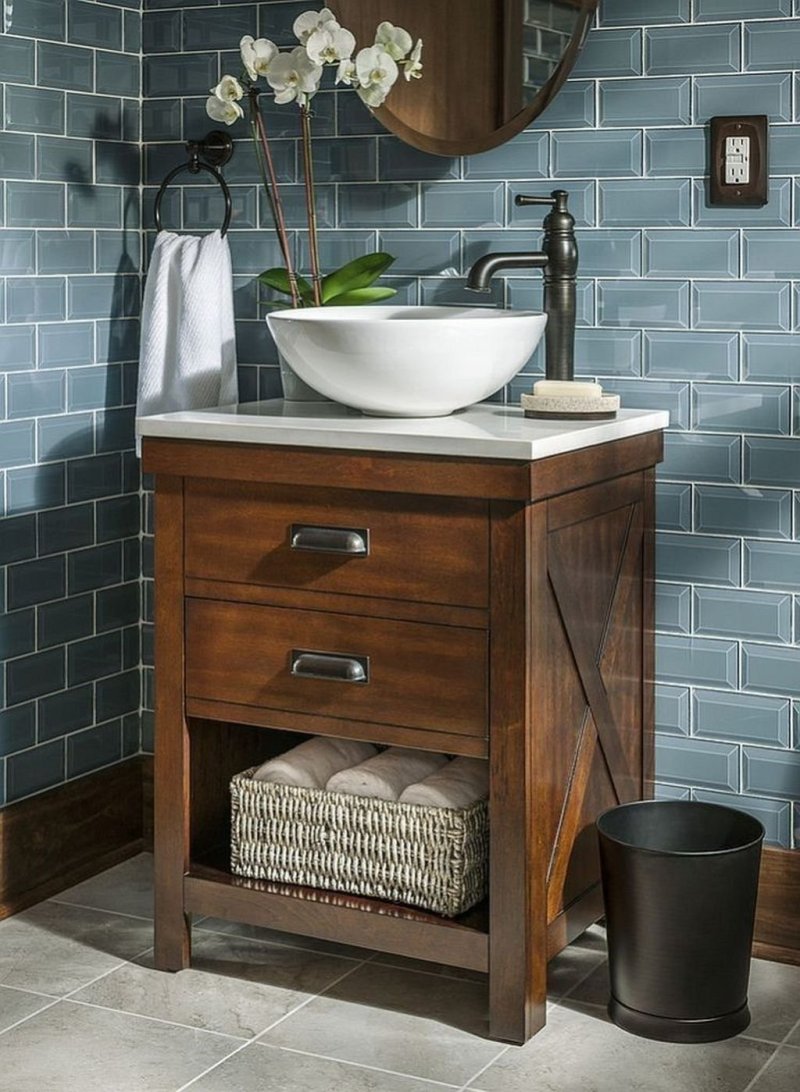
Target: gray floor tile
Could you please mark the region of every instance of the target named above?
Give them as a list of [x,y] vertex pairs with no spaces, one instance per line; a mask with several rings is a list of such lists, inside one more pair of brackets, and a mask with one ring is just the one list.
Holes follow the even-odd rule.
[[753,1086],[752,1092],[796,1092],[800,1084],[800,1049],[789,1046],[785,1046],[779,1049],[764,1071]]
[[16,1023],[53,1003],[52,998],[41,995],[4,987],[0,987],[0,1031],[4,1031]]
[[65,891],[56,896],[56,901],[149,918],[153,917],[153,859],[151,854],[143,853]]
[[335,1092],[438,1092],[445,1092],[450,1086],[358,1067],[344,1063],[286,1051],[254,1043],[218,1066],[205,1076],[190,1085],[191,1092]]
[[353,961],[332,956],[255,942],[235,936],[196,933],[194,941],[192,968],[176,974],[154,971],[150,957],[124,966],[75,994],[74,999],[247,1039],[257,1035],[311,996],[359,965]]
[[548,966],[548,993],[551,998],[558,998],[572,990],[596,968],[604,962],[606,950],[605,939],[605,931],[597,926],[592,926],[550,962]]
[[790,1045],[800,1047],[800,1020],[786,1041]]
[[498,1054],[498,1044],[487,1040],[487,1001],[485,988],[480,984],[368,963],[267,1033],[264,1038],[270,1044],[303,1050],[311,1049],[320,1055],[437,1081],[462,1084]]
[[152,942],[152,925],[148,921],[51,902],[46,902],[0,923],[0,984],[19,987],[48,994],[62,995],[87,984],[91,980],[144,951]]
[[634,1092],[742,1092],[772,1054],[774,1048],[768,1044],[741,1038],[720,1043],[688,1046],[652,1042],[623,1032],[603,1018],[602,1010],[572,1010],[559,1006],[549,1012],[547,1026],[523,1048],[510,1049],[470,1086],[484,1092]]
[[0,1039],[4,1079],[6,1092],[173,1092],[236,1048],[237,1040],[63,1001],[5,1033]]

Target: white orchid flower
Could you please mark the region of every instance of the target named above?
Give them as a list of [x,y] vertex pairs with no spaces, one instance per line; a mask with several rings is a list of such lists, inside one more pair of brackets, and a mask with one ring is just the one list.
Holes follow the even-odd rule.
[[380,47],[395,60],[402,60],[408,55],[412,48],[412,39],[409,33],[402,28],[394,26],[391,22],[385,21],[379,24],[376,30],[375,46]]
[[210,89],[211,95],[225,102],[235,102],[241,100],[244,94],[244,90],[242,86],[236,78],[230,75],[224,75],[216,86]]
[[259,76],[266,76],[270,65],[278,53],[278,48],[273,42],[264,38],[255,39],[248,35],[241,38],[240,49],[243,64],[251,80],[257,80]]
[[266,78],[274,91],[276,104],[284,104],[296,100],[304,106],[317,91],[323,68],[312,61],[304,47],[300,46],[289,52],[279,53],[271,65]]
[[404,63],[404,76],[407,82],[413,79],[420,79],[422,76],[422,70],[423,66],[421,62],[422,44],[422,39],[418,39],[412,51],[407,59]]
[[335,80],[335,84],[343,83],[347,86],[351,86],[357,80],[356,65],[350,57],[342,60],[339,64]]
[[350,59],[355,47],[355,38],[353,34],[333,21],[329,21],[317,27],[309,36],[305,44],[306,51],[313,62],[318,65],[335,64]]
[[207,100],[206,105],[206,111],[208,115],[212,120],[229,125],[234,124],[239,118],[243,117],[243,111],[238,102],[231,100],[223,100],[212,94]]
[[302,44],[306,44],[309,38],[314,31],[328,23],[334,23],[338,28],[338,23],[334,14],[330,9],[324,8],[319,11],[310,10],[297,17],[293,25],[293,33]]
[[378,45],[360,50],[356,57],[356,73],[359,85],[357,92],[363,101],[373,109],[382,105],[398,77],[398,67],[393,57]]

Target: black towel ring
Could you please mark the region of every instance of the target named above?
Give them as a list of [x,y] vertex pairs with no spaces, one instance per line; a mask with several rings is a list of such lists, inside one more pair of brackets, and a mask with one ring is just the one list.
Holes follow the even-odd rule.
[[186,149],[189,156],[189,161],[172,169],[163,180],[156,196],[154,210],[154,219],[157,232],[162,231],[161,206],[164,195],[169,185],[177,175],[186,170],[193,174],[198,174],[201,170],[209,173],[219,184],[223,194],[225,205],[225,212],[221,232],[223,236],[227,233],[230,224],[232,212],[232,201],[229,188],[223,176],[217,168],[222,166],[229,161],[233,153],[233,143],[231,137],[223,131],[216,130],[208,133],[203,140],[187,142]]

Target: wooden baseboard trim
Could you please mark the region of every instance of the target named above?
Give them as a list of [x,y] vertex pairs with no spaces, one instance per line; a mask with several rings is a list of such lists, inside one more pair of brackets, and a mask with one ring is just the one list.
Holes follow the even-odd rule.
[[10,916],[140,852],[143,847],[143,757],[137,756],[110,768],[86,776],[49,791],[10,805],[0,811],[0,919]]
[[768,847],[763,850],[756,920],[754,953],[760,957],[782,962],[800,964],[800,850],[785,850]]

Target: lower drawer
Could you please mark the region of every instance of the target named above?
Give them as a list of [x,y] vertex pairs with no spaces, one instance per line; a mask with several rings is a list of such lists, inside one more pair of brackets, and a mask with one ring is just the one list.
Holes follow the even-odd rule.
[[308,714],[396,725],[473,736],[487,735],[487,634],[482,630],[209,600],[186,599],[186,688],[188,697]]

